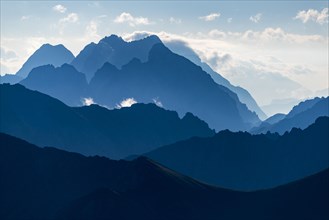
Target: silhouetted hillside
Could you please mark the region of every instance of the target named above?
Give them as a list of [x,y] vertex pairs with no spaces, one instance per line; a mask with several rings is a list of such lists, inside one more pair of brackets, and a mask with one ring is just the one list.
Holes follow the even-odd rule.
[[289,131],[294,127],[304,129],[315,121],[315,119],[321,116],[329,116],[329,97],[325,98],[317,98],[309,100],[302,102],[293,108],[284,118],[273,124],[263,124],[259,127],[254,128],[250,131],[253,133],[265,133],[269,131],[272,132],[277,132],[281,134],[287,131]]
[[329,117],[321,117],[313,124],[304,130],[294,129],[289,133],[279,136],[278,134],[254,135],[244,132],[233,133],[229,131],[222,131],[212,137],[206,138],[193,138],[170,145],[159,148],[145,155],[172,169],[206,183],[228,188],[243,190],[254,190],[274,187],[312,174],[329,167]]
[[11,84],[15,84],[22,80],[23,78],[20,77],[16,75],[12,74],[6,74],[2,76],[0,76],[0,84],[7,83]]
[[271,220],[312,219],[323,220],[329,217],[327,210],[329,204],[328,179],[328,170],[291,184],[274,189],[250,193],[238,192],[208,186],[166,168],[146,158],[142,157],[130,162],[126,161],[115,161],[100,157],[87,157],[74,153],[70,153],[52,148],[39,148],[19,139],[0,133],[0,177],[0,218],[4,220],[11,219],[108,219],[142,219],[146,220],[161,219],[190,219],[194,220],[201,219],[227,219],[234,220],[247,219],[262,220],[267,219]]
[[236,130],[245,130],[258,123],[259,120],[256,114],[251,112],[245,105],[241,103],[236,95],[228,89],[215,83],[210,76],[199,67],[187,59],[183,57],[173,53],[161,43],[153,46],[149,54],[149,58],[147,62],[143,63],[138,59],[133,59],[120,70],[111,64],[105,63],[103,67],[96,72],[94,77],[90,83],[90,94],[96,102],[112,107],[115,106],[123,100],[129,98],[133,98],[139,102],[148,103],[155,99],[159,100],[165,108],[177,111],[182,116],[187,112],[191,112],[195,115],[204,120],[213,128],[217,130],[227,129]]
[[87,97],[87,86],[88,86],[85,75],[79,72],[72,66],[68,64],[64,64],[60,67],[55,68],[53,65],[47,65],[34,68],[26,78],[19,83],[30,89],[39,91],[46,94],[51,96],[60,100],[66,104],[72,106],[77,106],[82,105],[83,98]]
[[92,43],[86,46],[78,55],[72,62],[72,65],[76,67],[78,71],[85,73],[88,81],[93,77],[95,72],[105,64],[103,63],[110,62],[118,68],[120,68],[134,58],[138,58],[144,62],[147,61],[148,54],[153,45],[162,41],[156,36],[150,36],[144,39],[136,41],[130,42],[125,42],[122,38],[115,35],[111,35],[100,40],[98,44]]
[[181,120],[176,112],[165,110],[153,104],[136,104],[129,108],[124,108],[111,110],[95,105],[72,108],[49,96],[38,92],[29,90],[18,84],[11,86],[7,84],[0,85],[0,86],[0,116],[1,120],[0,131],[9,134],[22,138],[40,146],[55,146],[70,151],[79,152],[88,155],[105,155],[111,158],[122,158],[132,154],[141,154],[154,149],[157,147],[195,136],[202,136],[204,137],[213,135],[214,131],[210,130],[207,124],[188,112]]
[[31,70],[36,67],[44,65],[50,64],[56,67],[58,67],[64,64],[65,63],[69,63],[74,59],[74,55],[66,48],[61,44],[53,46],[53,45],[48,44],[44,44],[37,50],[33,53],[23,65],[20,70],[16,73],[16,75],[23,78],[27,77]]

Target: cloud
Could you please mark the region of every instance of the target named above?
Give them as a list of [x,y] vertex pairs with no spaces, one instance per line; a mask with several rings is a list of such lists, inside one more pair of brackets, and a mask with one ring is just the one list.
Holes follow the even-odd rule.
[[211,37],[216,38],[224,38],[228,35],[226,33],[217,29],[212,29],[214,30],[209,31],[208,35]]
[[93,104],[96,104],[93,99],[94,98],[89,97],[87,98],[83,98],[82,103],[84,104],[82,105],[89,106]]
[[220,13],[211,13],[211,14],[204,16],[199,17],[199,19],[206,21],[212,21],[219,17],[220,17]]
[[250,20],[255,23],[257,23],[261,20],[262,16],[262,14],[260,13],[257,14],[253,16],[250,16],[249,19]]
[[59,5],[55,5],[52,9],[57,12],[60,13],[65,13],[67,9],[67,8],[62,5],[58,4]]
[[133,98],[128,98],[123,100],[122,99],[121,103],[116,105],[116,108],[128,107],[132,106],[132,105],[137,103],[137,101]]
[[21,21],[29,20],[31,17],[30,15],[25,15],[27,16],[22,16],[21,19]]
[[182,20],[177,18],[171,17],[170,16],[169,20],[171,24],[181,24],[182,22]]
[[163,107],[163,105],[161,101],[160,102],[159,98],[155,98],[151,100],[155,103],[153,104],[155,104],[159,107]]
[[314,9],[310,9],[306,11],[305,10],[301,11],[300,10],[294,18],[296,21],[296,19],[300,20],[304,23],[307,23],[308,21],[312,21],[317,23],[321,25],[328,23],[328,8],[324,8],[322,11],[318,11]]
[[74,23],[78,22],[79,18],[78,14],[74,13],[71,13],[69,14],[65,17],[61,19],[60,19],[59,23]]
[[234,18],[228,18],[227,21],[229,23],[231,23],[233,19]]
[[149,20],[148,18],[144,17],[135,17],[130,14],[131,13],[124,12],[115,18],[114,22],[117,23],[127,23],[132,27],[134,27],[140,25],[148,25],[152,24]]

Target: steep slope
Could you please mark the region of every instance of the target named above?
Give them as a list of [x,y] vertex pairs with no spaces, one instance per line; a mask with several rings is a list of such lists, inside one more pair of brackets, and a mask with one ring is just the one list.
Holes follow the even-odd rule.
[[112,158],[122,158],[132,154],[141,154],[160,146],[195,136],[200,136],[205,137],[213,135],[214,131],[210,130],[207,124],[190,113],[186,114],[181,120],[176,112],[165,110],[153,104],[136,104],[129,108],[125,108],[110,110],[96,105],[72,108],[55,99],[43,94],[39,92],[29,90],[18,84],[11,86],[6,83],[0,86],[0,131],[9,134],[19,137],[41,146],[55,146],[70,151],[79,152],[88,155],[103,155]]
[[173,53],[162,44],[155,44],[150,51],[148,61],[144,63],[135,58],[126,65],[120,70],[113,65],[105,63],[103,67],[96,72],[94,77],[90,83],[90,93],[96,102],[112,107],[124,100],[128,98],[133,98],[139,102],[148,103],[155,99],[159,100],[165,108],[177,111],[181,115],[190,112],[207,122],[209,126],[218,130],[226,129],[237,130],[244,130],[260,122],[256,114],[249,111],[247,107],[239,101],[236,95],[228,89],[215,83],[209,75],[204,72],[201,68],[182,56]]
[[65,63],[69,63],[74,59],[74,55],[66,48],[61,44],[53,46],[53,45],[48,44],[44,44],[37,50],[33,53],[23,65],[20,70],[15,74],[21,78],[25,78],[33,68],[44,65],[50,64],[55,66],[56,67],[63,65]]
[[100,157],[88,157],[51,148],[39,148],[26,142],[8,135],[0,134],[0,173],[1,177],[0,184],[0,219],[81,219],[151,219],[193,219],[228,219],[232,220],[245,219],[279,219],[283,220],[294,219],[325,219],[329,218],[328,209],[329,202],[328,183],[328,170],[294,183],[271,190],[247,193],[211,187],[174,172],[146,158],[139,158],[133,161],[115,161]]
[[291,132],[281,136],[277,134],[255,135],[251,135],[245,132],[233,133],[229,131],[223,131],[210,138],[195,138],[159,148],[146,154],[146,156],[170,168],[189,176],[207,183],[228,188],[243,190],[252,190],[269,188],[290,182],[294,180],[299,179],[324,169],[328,168],[329,164],[329,117],[323,117],[316,120],[316,122],[304,130],[294,129]]
[[111,35],[100,40],[98,44],[92,43],[86,46],[78,55],[72,62],[72,64],[75,68],[81,72],[85,73],[89,82],[92,77],[97,70],[102,67],[104,63],[109,62],[116,66],[117,68],[121,68],[123,65],[128,63],[132,58],[138,58],[144,62],[148,59],[148,54],[153,45],[157,43],[161,42],[157,36],[150,36],[147,38],[138,41],[128,42],[124,41],[122,38],[115,35]]
[[190,60],[194,63],[199,66],[206,72],[211,75],[213,79],[217,84],[222,85],[226,87],[236,94],[241,102],[247,105],[248,109],[257,113],[258,117],[262,120],[264,120],[268,117],[266,115],[258,105],[248,91],[238,86],[233,85],[226,79],[218,73],[213,70],[209,65],[201,61],[200,57],[185,43],[180,41],[170,41],[165,43],[165,44],[169,49],[178,54],[185,57]]
[[60,67],[55,68],[53,65],[47,65],[34,68],[26,78],[19,83],[30,89],[39,91],[46,94],[51,96],[60,100],[66,104],[72,106],[77,106],[82,105],[83,98],[87,97],[87,86],[88,86],[85,75],[79,72],[72,66],[68,64],[64,64]]
[[321,116],[329,116],[329,97],[326,98],[317,98],[309,100],[302,102],[294,107],[284,118],[273,124],[264,124],[259,127],[254,128],[250,131],[253,133],[265,133],[269,131],[272,132],[277,132],[282,135],[284,132],[289,131],[294,127],[303,129],[310,125],[317,118]]

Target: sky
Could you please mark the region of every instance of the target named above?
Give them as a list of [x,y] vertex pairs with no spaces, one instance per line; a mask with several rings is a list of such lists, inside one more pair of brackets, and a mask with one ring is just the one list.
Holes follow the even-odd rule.
[[208,63],[213,69],[229,80],[232,84],[241,86],[249,91],[261,107],[282,99],[302,99],[318,95],[324,95],[328,93],[328,1],[187,1],[5,1],[1,0],[1,75],[16,73],[29,56],[44,43],[62,44],[76,55],[90,42],[97,42],[104,37],[113,34],[117,34],[127,40],[132,40],[147,34],[156,34],[166,43],[175,41],[183,43],[192,48],[204,62]]

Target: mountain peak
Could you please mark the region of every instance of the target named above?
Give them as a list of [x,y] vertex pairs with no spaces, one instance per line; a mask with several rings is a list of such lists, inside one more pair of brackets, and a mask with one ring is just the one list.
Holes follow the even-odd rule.
[[100,44],[102,42],[104,42],[111,45],[112,46],[119,44],[123,44],[126,43],[122,38],[116,35],[112,34],[112,35],[104,37],[104,38],[100,40]]

